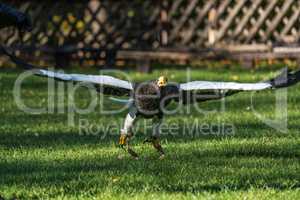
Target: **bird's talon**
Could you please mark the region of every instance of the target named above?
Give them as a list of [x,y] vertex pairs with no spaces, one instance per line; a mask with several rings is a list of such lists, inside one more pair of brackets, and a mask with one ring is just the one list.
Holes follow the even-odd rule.
[[127,142],[127,137],[128,139],[127,135],[123,134],[121,134],[119,140],[119,147],[124,148],[124,146],[125,146]]
[[[125,134],[121,134],[119,140],[119,147],[130,154],[135,160],[138,160],[138,154],[130,148],[128,141],[128,140],[130,137],[130,136]],[[120,155],[120,156],[117,157],[120,159],[124,158]]]
[[159,152],[161,156],[160,156],[162,160],[164,157],[165,157],[163,149],[160,143],[160,141],[158,137],[153,136],[149,138],[146,139],[146,141],[145,139],[143,143],[145,144],[146,143],[152,143],[153,147]]

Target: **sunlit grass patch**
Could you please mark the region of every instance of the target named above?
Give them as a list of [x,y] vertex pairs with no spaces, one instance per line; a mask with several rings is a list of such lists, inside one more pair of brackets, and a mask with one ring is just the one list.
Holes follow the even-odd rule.
[[[226,110],[222,111],[220,101],[205,102],[198,106],[209,111],[216,110],[208,114],[198,113],[192,106],[190,114],[183,109],[181,114],[166,116],[164,123],[168,125],[173,123],[179,125],[176,134],[162,134],[162,144],[166,148],[167,156],[165,160],[160,161],[155,151],[148,145],[143,145],[142,141],[150,130],[141,130],[137,133],[133,145],[142,158],[138,161],[132,160],[128,155],[122,160],[118,160],[116,156],[122,152],[117,147],[118,129],[108,134],[104,129],[97,134],[79,134],[78,125],[80,119],[86,119],[91,124],[105,126],[115,123],[121,124],[126,112],[113,115],[101,115],[99,111],[85,115],[75,114],[75,126],[68,126],[67,105],[61,103],[65,112],[57,113],[57,103],[53,114],[27,114],[17,108],[12,93],[14,82],[20,72],[7,71],[1,73],[0,142],[0,195],[9,198],[16,196],[20,199],[125,199],[133,198],[138,199],[242,199],[297,199],[300,194],[300,161],[299,111],[300,89],[299,85],[288,89],[288,133],[282,133],[266,125],[252,112],[251,93],[242,93],[229,97],[224,101]],[[211,69],[201,70],[191,69],[191,80],[222,80],[232,81],[238,77],[239,82],[253,82],[267,79],[275,74],[264,70],[257,71],[239,70]],[[47,80],[37,77],[26,80],[22,93],[28,104],[40,107],[47,106]],[[199,124],[215,125],[219,123],[232,124],[234,128],[234,133],[230,135],[206,134],[196,134],[198,130],[190,130],[189,134],[183,134],[184,126],[192,127],[196,119]],[[275,97],[273,92],[268,91],[255,94],[253,98],[255,109],[262,115],[272,118],[274,114]],[[186,72],[182,70],[167,70],[155,72],[145,75],[129,71],[129,76],[138,81],[154,79],[162,73],[170,77],[174,81],[186,82]],[[87,106],[86,91],[78,91],[75,103],[83,108]],[[117,105],[104,98],[104,107],[118,109]],[[84,72],[98,74],[97,70]]]

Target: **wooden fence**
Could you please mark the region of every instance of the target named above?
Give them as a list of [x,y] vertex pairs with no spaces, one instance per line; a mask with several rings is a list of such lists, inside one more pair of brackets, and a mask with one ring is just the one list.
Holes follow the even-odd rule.
[[152,0],[146,1],[138,0],[124,1],[107,0],[73,1],[64,0],[58,1],[3,0],[7,3],[29,13],[33,19],[34,25],[33,31],[24,35],[20,42],[16,29],[11,28],[1,31],[0,41],[14,50],[20,50],[25,54],[29,52],[32,58],[33,51],[37,55],[43,54],[54,55],[57,64],[66,65],[71,61],[77,61],[81,64],[94,64],[111,66],[117,64],[121,64],[129,60],[137,60],[140,65],[147,65],[152,60],[180,60],[188,61],[196,58],[219,59],[225,58],[242,60],[251,63],[253,59],[282,58],[288,57],[298,59],[300,50],[298,46],[300,35],[300,0]]

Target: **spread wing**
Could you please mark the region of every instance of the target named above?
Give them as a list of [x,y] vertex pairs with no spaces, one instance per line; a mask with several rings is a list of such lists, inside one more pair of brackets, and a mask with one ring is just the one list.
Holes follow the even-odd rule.
[[106,95],[123,96],[128,96],[130,95],[133,88],[132,84],[130,82],[115,78],[111,76],[101,75],[94,75],[72,74],[68,74],[50,71],[42,69],[38,69],[36,70],[32,70],[35,75],[46,77],[53,78],[57,80],[65,81],[78,82],[86,84],[92,84],[97,90],[98,91]]
[[230,90],[247,91],[262,90],[267,89],[272,87],[273,86],[269,83],[247,83],[227,82],[219,82],[199,81],[192,81],[194,82],[183,83],[185,84],[180,84],[180,89],[186,91],[194,91],[213,90]]
[[280,75],[275,78],[265,82],[253,83],[248,83],[226,82],[221,82],[199,81],[194,81],[186,83],[180,84],[179,88],[181,92],[181,98],[184,103],[189,103],[198,102],[223,98],[234,94],[239,92],[246,91],[259,91],[269,89],[273,89],[291,86],[299,82],[300,78],[300,71],[295,72],[293,73],[289,72],[287,68],[285,68]]
[[10,57],[11,61],[13,61],[16,65],[21,67],[27,70],[31,70],[33,74],[44,77],[52,78],[58,80],[62,81],[75,82],[79,82],[85,85],[93,86],[97,91],[106,95],[119,96],[130,96],[133,89],[132,83],[119,79],[115,78],[111,76],[101,75],[95,75],[73,74],[68,74],[57,72],[41,69],[37,68],[41,68],[33,65],[25,62],[13,55],[7,52],[5,48],[0,46],[0,50],[6,55]]
[[182,101],[183,99],[183,103],[191,103],[212,100],[220,99],[234,94],[243,91],[257,91],[267,89],[272,87],[273,86],[269,83],[253,83],[255,84],[247,83],[225,82],[219,82],[199,81],[192,81],[194,82],[183,83],[185,84],[180,84],[181,96]]

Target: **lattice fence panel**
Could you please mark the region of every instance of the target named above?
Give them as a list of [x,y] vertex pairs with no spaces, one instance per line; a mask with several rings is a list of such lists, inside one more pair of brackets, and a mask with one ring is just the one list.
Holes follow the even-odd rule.
[[237,0],[232,2],[230,6],[226,10],[222,17],[218,22],[217,40],[225,42],[234,43],[250,44],[253,43],[268,43],[270,44],[278,42],[283,42],[288,39],[298,41],[299,36],[299,11],[300,9],[298,0],[257,0],[239,1]]
[[[298,0],[210,0],[192,0],[188,1],[182,0],[175,0],[170,2],[168,15],[170,24],[169,35],[169,44],[184,47],[196,48],[210,46],[208,37],[210,28],[213,28],[216,38],[214,44],[249,44],[258,43],[271,44],[279,42],[291,41],[298,42],[299,38],[299,22],[300,6]],[[209,16],[212,11],[215,11],[213,23],[209,21]]]
[[272,45],[292,43],[299,43],[300,35],[300,0],[154,0],[150,1],[133,0],[129,1],[125,0],[111,0],[69,1],[65,0],[57,1],[3,0],[3,2],[18,8],[29,13],[33,19],[34,25],[33,31],[24,35],[21,42],[15,29],[9,28],[1,31],[0,42],[15,48],[33,47],[30,49],[51,49],[55,52],[63,51],[72,53],[73,58],[86,59],[93,59],[104,58],[118,50],[148,50],[171,49],[176,51],[184,49],[191,50],[198,50],[205,47],[214,47],[225,46],[229,44],[235,45],[248,44],[265,44]]
[[[9,5],[13,5],[21,10],[25,11],[30,14],[34,22],[34,28],[32,32],[25,35],[22,41],[24,45],[30,45],[41,46],[46,44],[53,46],[75,45],[79,47],[105,48],[112,49],[120,49],[118,48],[128,49],[132,48],[137,49],[150,49],[158,47],[159,43],[159,31],[157,25],[159,22],[159,1],[140,1],[136,0],[132,1],[110,1],[86,1],[82,2],[78,1],[74,2],[66,1],[44,1],[40,2],[34,1],[6,1]],[[2,32],[1,41],[9,45],[13,45],[18,43],[16,30],[12,29],[7,29]]]

